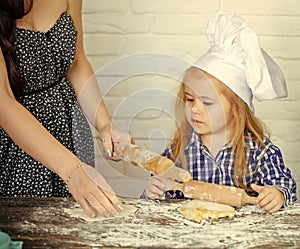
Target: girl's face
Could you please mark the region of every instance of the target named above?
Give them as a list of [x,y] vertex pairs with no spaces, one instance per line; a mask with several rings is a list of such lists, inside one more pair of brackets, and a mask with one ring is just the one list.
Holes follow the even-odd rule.
[[224,144],[228,138],[228,132],[231,128],[232,121],[230,109],[230,104],[220,89],[220,82],[215,78],[205,73],[205,74],[199,69],[194,69],[186,74],[184,81],[184,92],[185,112],[187,120],[194,130],[202,137],[204,136],[223,135],[224,140],[217,143]]

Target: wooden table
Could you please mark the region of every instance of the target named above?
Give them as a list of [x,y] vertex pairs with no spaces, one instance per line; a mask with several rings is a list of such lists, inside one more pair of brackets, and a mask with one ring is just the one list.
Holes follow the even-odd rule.
[[182,217],[178,209],[183,203],[154,202],[137,199],[122,199],[125,204],[133,205],[138,208],[136,212],[124,218],[97,222],[87,222],[77,218],[71,217],[63,210],[78,205],[70,198],[22,198],[0,197],[0,230],[9,234],[13,240],[23,241],[23,248],[156,248],[249,248],[253,249],[284,248],[300,248],[300,204],[296,203],[293,207],[286,209],[275,214],[264,213],[255,206],[246,206],[238,210],[236,217],[216,220],[204,220],[199,223],[192,222]]

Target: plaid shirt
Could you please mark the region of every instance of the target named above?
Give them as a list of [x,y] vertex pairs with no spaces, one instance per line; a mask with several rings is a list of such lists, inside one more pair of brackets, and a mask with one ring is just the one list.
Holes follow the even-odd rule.
[[[269,185],[274,186],[284,194],[285,200],[284,206],[287,206],[293,203],[297,200],[296,193],[296,184],[289,169],[284,164],[281,151],[266,138],[264,138],[265,149],[260,147],[256,141],[252,140],[250,136],[245,136],[246,154],[248,161],[248,173],[244,179],[244,183],[249,189],[251,184],[264,185]],[[215,158],[210,153],[206,146],[202,143],[198,134],[193,132],[185,149],[185,154],[187,162],[187,168],[194,180],[230,186],[235,186],[234,181],[234,163],[231,156],[232,148],[228,142],[218,153]],[[162,155],[171,158],[172,153],[172,149],[168,147]],[[181,162],[176,162],[177,167],[181,167]]]

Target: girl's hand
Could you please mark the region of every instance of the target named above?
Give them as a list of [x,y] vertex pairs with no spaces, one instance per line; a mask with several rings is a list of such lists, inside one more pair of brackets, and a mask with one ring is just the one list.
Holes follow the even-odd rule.
[[251,184],[251,188],[259,194],[257,198],[257,205],[263,210],[268,212],[273,213],[279,210],[283,205],[285,200],[282,192],[274,187],[270,186],[260,186],[255,184]]
[[[106,181],[97,170],[83,163],[80,168],[74,170],[74,173],[72,173],[71,177],[67,183],[70,192],[74,198],[80,205],[83,210],[91,217],[95,217],[99,215],[106,218],[110,216],[115,216],[118,211],[122,210],[121,203],[117,196],[115,194]],[[91,175],[91,177],[88,176]]]
[[166,187],[166,183],[164,179],[163,179],[158,176],[152,176],[149,181],[147,185],[146,191],[146,195],[151,199],[159,199],[159,197],[163,195]]

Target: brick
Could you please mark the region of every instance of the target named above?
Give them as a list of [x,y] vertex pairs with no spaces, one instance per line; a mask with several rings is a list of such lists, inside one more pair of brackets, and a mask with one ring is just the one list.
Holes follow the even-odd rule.
[[176,37],[172,36],[167,36],[159,35],[161,36],[149,35],[133,35],[126,38],[125,49],[126,54],[129,54],[145,52],[158,52],[170,54],[179,57],[192,63],[210,47],[207,41],[206,37],[200,36],[180,36]]
[[296,6],[299,6],[299,2],[296,0],[288,0],[284,1],[278,0],[271,0],[259,1],[261,0],[247,1],[243,0],[241,1],[231,0],[223,1],[223,10],[227,12],[233,13],[237,13],[247,15],[280,15],[295,16],[300,14],[300,9]]
[[136,76],[126,80],[126,82],[124,82],[126,89],[126,94],[127,96],[134,93],[138,91],[141,91],[153,88],[160,89],[172,92],[174,94],[176,94],[179,86],[180,82],[172,78],[162,75],[149,74],[145,73],[138,76]]
[[255,110],[255,114],[259,117],[263,119],[274,120],[299,120],[300,116],[299,111],[299,102],[300,100],[295,101],[281,100],[276,99],[274,100],[259,102],[254,102]]
[[[293,163],[297,162],[300,163],[299,156],[299,149],[300,143],[298,142],[291,142],[287,143],[281,140],[277,141],[275,139],[271,139],[271,140],[275,145],[279,147],[283,155],[284,161],[295,162]],[[299,181],[300,179],[300,174],[298,177]],[[298,171],[299,173],[299,170]]]
[[198,15],[179,15],[165,14],[163,15],[157,15],[154,21],[153,25],[151,29],[152,33],[157,34],[167,35],[168,34],[180,36],[185,35],[200,35],[200,34],[204,35],[206,26],[207,24],[208,16]]
[[112,12],[117,12],[126,13],[128,10],[128,2],[123,0],[114,0],[110,1],[102,0],[87,0],[83,1],[83,9],[82,11],[84,14],[89,13],[93,13]]
[[154,17],[152,15],[130,14],[132,13],[127,14],[121,13],[103,13],[95,12],[97,13],[87,14],[83,16],[83,28],[86,34],[87,33],[114,34],[129,34],[144,33],[149,32],[151,26],[153,22]]
[[220,0],[210,0],[208,5],[208,2],[204,0],[189,0],[188,2],[184,2],[181,0],[169,0],[165,1],[155,0],[147,1],[133,0],[129,0],[130,7],[130,11],[137,13],[184,13],[199,14],[215,12],[219,11],[220,5]]
[[270,54],[272,58],[276,61],[277,58],[286,59],[299,59],[300,54],[299,45],[300,40],[295,38],[294,39],[284,36],[280,37],[260,37],[260,43],[262,47],[263,48]]
[[99,78],[99,76],[97,79],[100,87],[101,87],[103,96],[107,97],[118,98],[116,99],[127,97],[124,95],[125,89],[125,85],[120,82],[120,83],[112,81],[113,80],[109,77],[103,77]]
[[147,113],[147,115],[144,114],[141,118],[146,119],[152,119],[161,116],[162,112],[168,113],[169,115],[173,115],[172,103],[172,99],[168,99],[164,96],[151,96],[152,91],[144,94],[139,94],[139,92],[135,93],[137,94],[127,96],[123,98],[119,98],[106,96],[104,101],[109,104],[108,108],[110,113],[115,115],[115,117],[122,118],[134,118],[142,112],[150,110],[154,110]]
[[120,35],[116,36],[106,35],[92,35],[86,34],[85,36],[84,45],[85,51],[88,56],[91,55],[95,56],[96,55],[102,55],[100,56],[106,55],[110,55],[108,56],[114,55],[123,54],[122,53],[124,49],[124,37]]
[[279,141],[283,141],[286,143],[295,142],[296,144],[297,140],[300,145],[300,143],[299,139],[300,135],[300,131],[299,129],[300,121],[284,120],[279,119],[275,122],[272,120],[265,120],[265,122],[270,129],[272,135],[273,134]]
[[148,138],[152,131],[156,130],[160,130],[163,135],[160,139],[161,140],[166,140],[164,141],[170,140],[173,135],[175,128],[174,121],[170,119],[160,118],[162,119],[142,120],[135,120],[131,123],[130,130],[132,135],[137,138],[143,139]]
[[296,16],[271,16],[263,15],[261,16],[257,15],[253,16],[253,15],[249,16],[245,15],[246,16],[242,16],[242,17],[258,36],[277,36],[281,37],[283,36],[294,37],[298,37],[300,33],[300,17]]
[[88,55],[87,57],[90,63],[93,68],[93,69],[96,74],[99,70],[100,72],[102,68],[108,65],[112,62],[116,60],[122,56],[121,54],[116,54],[114,55]]
[[[292,88],[292,94],[295,89],[296,91],[296,87],[299,85],[298,82],[300,79],[300,75],[299,71],[300,65],[300,60],[285,60],[283,61],[277,60],[282,66],[289,88]],[[297,94],[299,98],[300,94]],[[298,88],[299,89],[300,91],[300,88]]]

